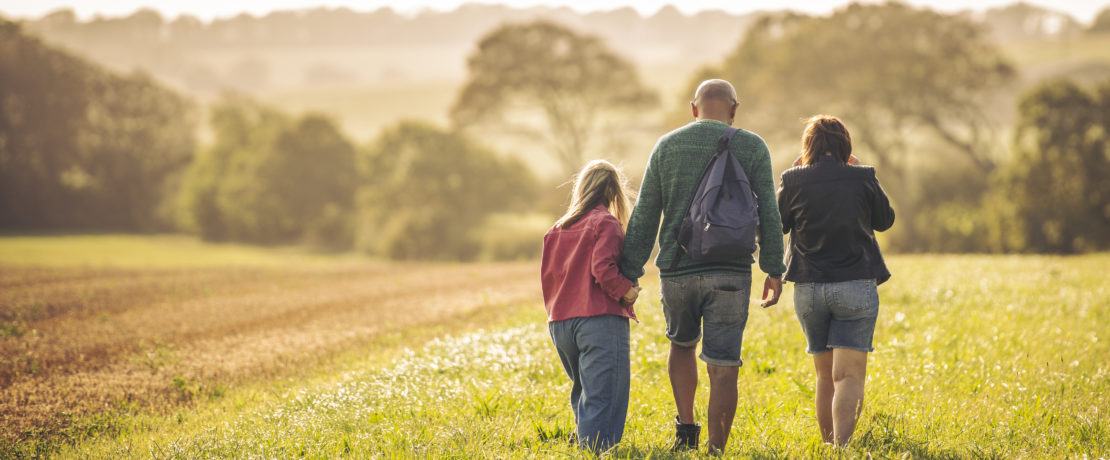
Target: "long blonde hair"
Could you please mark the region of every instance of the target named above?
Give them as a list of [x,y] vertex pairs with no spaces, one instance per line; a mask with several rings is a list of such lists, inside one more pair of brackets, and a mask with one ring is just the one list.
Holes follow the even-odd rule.
[[554,225],[559,228],[566,228],[572,225],[598,205],[604,205],[616,217],[623,227],[627,225],[630,212],[629,198],[630,194],[627,188],[626,179],[622,172],[607,160],[593,160],[577,176],[574,185],[571,202],[566,213]]

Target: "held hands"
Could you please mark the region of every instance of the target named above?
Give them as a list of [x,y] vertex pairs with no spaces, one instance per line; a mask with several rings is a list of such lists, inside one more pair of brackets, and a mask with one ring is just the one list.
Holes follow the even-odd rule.
[[638,297],[638,295],[641,290],[639,286],[633,285],[629,290],[620,300],[620,303],[625,306],[630,306],[634,304]]
[[[782,280],[767,276],[765,280],[763,293],[762,296],[763,302],[761,303],[761,307],[766,308],[776,305],[778,303],[782,290]],[[768,294],[769,290],[773,296],[769,299],[767,298]]]

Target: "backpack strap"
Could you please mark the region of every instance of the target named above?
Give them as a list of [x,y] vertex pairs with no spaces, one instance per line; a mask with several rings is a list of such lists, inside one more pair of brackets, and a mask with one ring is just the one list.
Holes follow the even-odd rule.
[[[732,138],[740,129],[729,126],[726,130],[718,139],[716,152],[713,157],[705,165],[697,183],[700,185],[709,171],[710,166],[713,164],[713,158],[715,158],[723,153],[728,153]],[[673,270],[677,267],[684,250],[682,246],[678,244],[678,235],[681,229],[681,220],[680,225],[675,233],[676,247],[675,252],[668,270]],[[683,221],[687,218],[699,187],[696,185],[689,199],[685,211],[681,214]]]

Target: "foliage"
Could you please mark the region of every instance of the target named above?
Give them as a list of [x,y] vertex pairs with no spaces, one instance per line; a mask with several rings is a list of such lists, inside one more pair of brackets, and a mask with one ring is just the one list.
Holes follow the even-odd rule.
[[[545,20],[529,23],[503,25],[481,38],[474,53],[468,59],[468,78],[451,110],[452,119],[457,126],[465,128],[484,125],[497,131],[515,133],[536,142],[544,141],[566,174],[574,174],[596,151],[598,141],[612,135],[611,116],[631,114],[657,104],[657,96],[642,84],[634,66],[609,48],[597,37],[578,33],[566,27]],[[527,122],[535,118],[543,119],[541,124]]]
[[1019,117],[1013,139],[1015,158],[1000,175],[999,193],[1009,201],[1009,206],[1001,209],[1009,223],[1002,247],[1011,250],[1037,252],[1074,253],[1110,248],[1110,122],[1110,80],[1090,92],[1069,81],[1057,80],[1043,83],[1027,92],[1019,102]]
[[1101,33],[1110,32],[1110,7],[1102,9],[1097,15],[1087,30],[1091,33]]
[[989,172],[994,164],[982,147],[983,119],[977,108],[984,92],[1009,80],[1014,72],[994,44],[988,40],[980,26],[965,19],[896,3],[869,5],[855,3],[823,18],[791,15],[765,17],[752,28],[736,52],[726,59],[719,71],[736,84],[744,111],[760,114],[753,121],[761,132],[775,133],[784,132],[795,138],[797,119],[815,113],[832,113],[851,121],[854,141],[867,148],[881,167],[905,174],[907,131],[912,128],[928,129],[963,154],[974,166]]
[[468,260],[477,256],[480,248],[472,233],[489,214],[527,207],[536,195],[536,184],[529,169],[516,159],[502,158],[461,133],[445,131],[424,122],[404,121],[385,131],[362,158],[359,167],[365,181],[359,192],[360,221],[358,231],[359,246],[366,252],[398,259]]
[[[1074,257],[1010,256],[895,256],[888,259],[895,277],[879,289],[882,305],[875,337],[876,352],[869,357],[866,399],[854,443],[844,450],[822,445],[812,407],[813,369],[790,304],[792,289],[787,286],[782,305],[763,310],[752,307],[746,333],[738,410],[725,458],[1100,458],[1110,455],[1110,364],[1103,358],[1109,350],[1110,291],[1102,288],[1107,254]],[[571,389],[546,332],[543,309],[533,303],[528,315],[505,319],[521,309],[514,304],[496,310],[501,320],[448,330],[448,336],[426,344],[407,341],[386,351],[393,363],[365,360],[287,386],[280,380],[271,388],[232,389],[224,400],[175,416],[139,418],[119,435],[88,439],[61,453],[60,457],[234,457],[246,452],[265,457],[508,458],[593,458],[563,441],[575,423],[566,399]],[[631,325],[631,398],[624,440],[607,458],[703,458],[705,453],[675,454],[668,452],[674,412],[666,371],[667,342],[663,335],[657,278],[647,277],[637,310],[641,323]],[[708,379],[699,382],[696,416],[704,424]]]
[[160,209],[178,173],[188,164],[194,145],[191,103],[141,74],[121,77],[24,35],[19,26],[0,19],[0,201],[0,230],[113,230],[146,231],[166,228],[169,223]]
[[541,254],[543,238],[546,232],[552,225],[554,219],[551,215],[538,212],[533,212],[528,214],[512,213],[502,213],[492,214],[487,217],[480,227],[474,229],[473,236],[481,249],[478,260],[488,261],[501,260],[538,260]]
[[[928,231],[928,222],[914,220],[914,213],[929,206],[932,191],[916,172],[942,161],[947,167],[973,168],[985,178],[996,164],[991,123],[982,112],[983,102],[993,89],[1012,80],[1013,69],[979,25],[965,18],[891,2],[882,4],[853,4],[821,17],[787,14],[767,16],[754,23],[739,46],[719,67],[703,69],[689,85],[688,96],[703,78],[712,76],[728,79],[737,87],[741,105],[738,117],[742,126],[774,139],[798,139],[802,130],[798,122],[816,113],[835,114],[844,120],[851,131],[854,145],[866,163],[875,165],[885,188],[891,193],[899,214],[898,236],[894,244],[898,249],[915,249],[917,233]],[[949,153],[936,163],[917,159],[931,141],[933,150]],[[688,119],[685,109],[674,121]]]
[[215,138],[213,145],[199,155],[191,167],[182,192],[184,225],[209,240],[226,240],[270,244],[306,241],[328,246],[348,247],[351,240],[350,222],[347,217],[352,208],[357,178],[355,170],[355,149],[329,119],[316,115],[307,115],[295,120],[273,110],[243,99],[230,97],[213,108],[211,120]]
[[87,108],[88,129],[81,139],[88,156],[82,170],[93,179],[95,186],[81,194],[97,196],[96,203],[89,203],[85,210],[102,218],[132,223],[123,229],[170,229],[173,222],[172,199],[177,191],[178,180],[192,159],[196,142],[191,101],[168,92],[146,75],[137,75],[124,79],[102,77],[95,82],[92,89],[96,102]]

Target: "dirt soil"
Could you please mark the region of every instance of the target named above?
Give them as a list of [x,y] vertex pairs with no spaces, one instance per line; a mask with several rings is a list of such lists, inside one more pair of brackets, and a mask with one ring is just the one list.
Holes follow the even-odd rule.
[[538,263],[456,264],[415,264],[379,263],[332,267],[183,269],[36,268],[0,266],[0,433],[0,443],[57,435],[81,417],[123,409],[172,408],[204,396],[213,396],[224,386],[261,377],[289,374],[297,367],[367,343],[377,335],[406,328],[440,324],[473,312],[528,302],[540,303]]

